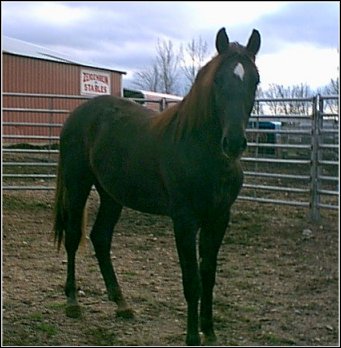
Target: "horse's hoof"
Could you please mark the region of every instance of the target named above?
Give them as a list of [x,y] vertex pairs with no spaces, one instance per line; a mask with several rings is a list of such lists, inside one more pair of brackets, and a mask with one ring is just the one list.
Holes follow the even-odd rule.
[[217,339],[215,335],[214,334],[212,335],[203,335],[203,346],[216,346],[217,344]]
[[133,319],[134,317],[134,313],[132,309],[128,308],[124,309],[119,309],[116,311],[116,315],[118,318],[129,319]]
[[65,310],[66,316],[72,318],[80,318],[82,314],[81,311],[81,307],[78,305],[67,305],[66,309]]
[[200,346],[201,344],[200,336],[198,335],[188,335],[186,339],[186,345],[189,346]]

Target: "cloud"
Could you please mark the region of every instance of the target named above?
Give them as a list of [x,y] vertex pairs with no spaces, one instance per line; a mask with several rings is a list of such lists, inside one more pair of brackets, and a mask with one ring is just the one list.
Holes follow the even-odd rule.
[[339,54],[336,49],[327,47],[316,50],[315,46],[311,44],[294,43],[285,45],[281,50],[275,53],[262,54],[257,61],[259,69],[262,87],[266,89],[269,84],[275,82],[287,86],[301,84],[306,84],[313,88],[325,85],[329,83],[331,78],[335,79],[338,75]]
[[4,32],[12,31],[26,38],[33,30],[37,40],[44,33],[35,31],[36,26],[49,31],[45,34],[51,35],[51,40],[56,40],[53,31],[63,34],[69,33],[68,37],[61,36],[62,40],[68,39],[80,44],[92,39],[101,40],[111,39],[120,42],[128,40],[143,40],[160,35],[172,37],[181,37],[181,28],[184,21],[183,11],[175,9],[178,5],[169,3],[147,2],[41,2],[23,2],[19,5],[15,2],[11,2],[4,7]]
[[[79,59],[125,71],[136,71],[150,65],[155,56],[155,47],[158,38],[170,40],[177,46],[200,36],[207,42],[209,52],[214,54],[215,50],[214,43],[217,30],[224,26],[231,40],[246,44],[253,28],[258,28],[262,37],[262,45],[259,55],[260,61],[264,61],[264,75],[276,81],[280,76],[284,66],[289,69],[286,74],[294,73],[295,67],[300,66],[302,60],[312,61],[329,53],[328,49],[337,49],[339,41],[339,3],[333,2],[233,2],[186,2],[99,2],[51,2],[2,2],[3,33],[8,36],[24,40],[56,50]],[[322,63],[324,71],[328,71],[327,63]],[[271,66],[277,64],[278,68],[274,70]],[[296,72],[293,79],[300,75]],[[328,58],[324,58],[323,62],[327,62]],[[288,49],[289,46],[297,49]]]
[[280,10],[283,6],[282,2],[264,1],[242,1],[244,2],[236,1],[205,1],[201,2],[185,2],[186,6],[191,14],[192,21],[189,24],[193,29],[200,28],[200,30],[208,28],[217,28],[217,30],[222,26],[226,27],[227,31],[231,30],[231,28],[245,27],[250,29],[249,25],[266,14],[272,15],[275,12]]
[[167,2],[67,2],[24,2],[20,3],[10,2],[4,6],[3,16],[4,22],[3,27],[5,35],[45,46],[51,49],[58,50],[66,54],[73,54],[77,57],[82,56],[82,60],[87,60],[121,69],[125,64],[127,68],[135,66],[140,67],[150,62],[155,53],[155,46],[158,37],[165,39],[182,40],[183,30],[186,14],[178,4]]
[[279,11],[275,12],[270,15],[265,15],[255,21],[255,24],[263,34],[264,40],[264,44],[266,51],[280,50],[285,43],[308,43],[320,48],[326,47],[330,48],[334,48],[338,47],[339,39],[339,2],[326,2],[294,2],[286,3],[284,7]]

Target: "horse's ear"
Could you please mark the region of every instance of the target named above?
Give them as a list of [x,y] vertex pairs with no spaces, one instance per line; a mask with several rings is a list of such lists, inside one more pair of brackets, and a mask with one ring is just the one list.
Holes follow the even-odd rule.
[[221,28],[218,32],[217,34],[216,41],[216,48],[219,54],[223,54],[223,53],[227,52],[227,51],[229,47],[229,39],[226,33],[225,28]]
[[255,29],[254,28],[247,44],[246,48],[247,48],[255,57],[258,52],[260,47],[261,41],[260,33]]

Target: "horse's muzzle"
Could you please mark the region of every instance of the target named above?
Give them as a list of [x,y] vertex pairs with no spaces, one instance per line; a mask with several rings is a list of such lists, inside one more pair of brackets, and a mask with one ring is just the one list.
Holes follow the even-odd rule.
[[223,136],[221,144],[223,153],[226,157],[235,159],[241,156],[242,152],[243,153],[247,146],[247,140],[245,136]]

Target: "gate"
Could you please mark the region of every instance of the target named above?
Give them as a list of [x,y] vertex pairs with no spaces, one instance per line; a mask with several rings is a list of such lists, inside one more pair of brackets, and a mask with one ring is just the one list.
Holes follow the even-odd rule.
[[[280,99],[257,99],[247,132],[249,135],[248,150],[242,159],[245,171],[245,183],[239,199],[252,201],[295,206],[309,209],[309,215],[312,220],[320,220],[320,209],[338,209],[339,203],[339,178],[338,174],[339,158],[339,115],[338,96],[317,96],[310,98]],[[276,107],[276,114],[272,113],[269,104]],[[285,103],[289,103],[290,108],[282,107]]]
[[[322,96],[318,95],[312,98],[280,99],[257,99],[247,130],[248,148],[242,159],[245,176],[243,188],[238,199],[264,203],[290,205],[304,208],[308,211],[311,219],[319,220],[321,209],[339,209],[339,108],[337,96]],[[4,93],[2,149],[3,157],[3,190],[54,190],[58,153],[59,134],[63,123],[72,109],[87,99],[83,96],[46,95],[11,93]],[[161,110],[168,105],[166,100],[162,99],[157,102]],[[30,104],[24,101],[18,106],[18,99],[30,100]],[[283,105],[291,105],[285,109]]]

